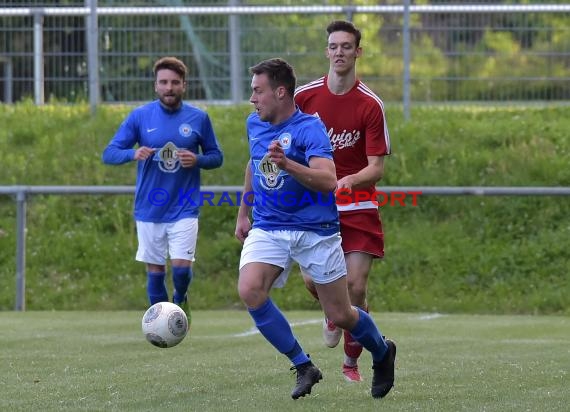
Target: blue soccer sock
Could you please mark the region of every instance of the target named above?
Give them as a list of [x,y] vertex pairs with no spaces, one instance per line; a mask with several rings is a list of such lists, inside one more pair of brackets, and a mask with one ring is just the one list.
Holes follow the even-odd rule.
[[294,335],[290,326],[283,314],[274,304],[270,298],[257,309],[247,309],[254,321],[256,326],[265,338],[280,352],[286,355],[295,366],[308,362],[309,358],[302,349]]
[[368,313],[357,307],[356,308],[359,314],[359,319],[353,330],[349,331],[353,338],[357,341],[366,349],[371,352],[373,361],[380,362],[383,358],[388,348],[384,338]]
[[150,304],[152,305],[158,302],[168,301],[168,294],[165,282],[165,272],[147,272],[147,293]]
[[181,304],[186,300],[188,288],[192,280],[193,276],[193,272],[191,267],[181,266],[173,266],[172,268],[173,284],[174,288],[173,297],[173,302],[177,304]]

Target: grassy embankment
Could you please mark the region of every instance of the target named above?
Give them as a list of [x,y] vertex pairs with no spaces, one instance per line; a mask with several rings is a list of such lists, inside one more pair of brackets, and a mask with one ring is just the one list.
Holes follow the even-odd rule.
[[[427,311],[480,313],[570,313],[570,254],[568,250],[570,197],[513,197],[421,196],[417,207],[384,207],[382,211],[386,236],[386,260],[375,264],[370,283],[370,304],[374,311]],[[413,109],[411,122],[403,122],[401,110],[389,107],[387,113],[394,154],[387,160],[384,186],[570,186],[570,108],[455,107]],[[146,306],[144,267],[134,261],[136,241],[131,213],[132,196],[35,196],[29,199],[28,208],[26,295],[28,309],[40,310],[53,309],[137,309]],[[101,107],[93,119],[87,106],[36,106],[29,103],[11,106],[0,106],[1,185],[133,185],[135,164],[113,167],[101,164],[101,152],[130,107]],[[196,309],[241,307],[235,288],[240,246],[233,236],[236,207],[203,207],[191,302]],[[223,168],[203,173],[204,185],[241,185],[247,154],[244,120],[251,107],[246,105],[237,107],[207,107],[226,155]],[[15,202],[4,195],[0,199],[0,310],[14,308],[15,286]],[[307,309],[318,308],[305,291],[299,278],[294,275],[285,289],[276,291],[275,298],[284,309]]]

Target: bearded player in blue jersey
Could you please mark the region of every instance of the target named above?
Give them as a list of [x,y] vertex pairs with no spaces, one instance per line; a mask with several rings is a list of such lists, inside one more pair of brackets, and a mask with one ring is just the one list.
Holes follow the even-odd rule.
[[121,125],[103,153],[103,163],[117,165],[137,160],[137,172],[134,211],[138,240],[136,260],[147,263],[147,293],[150,304],[169,300],[166,284],[166,273],[167,257],[171,260],[173,290],[172,301],[185,309],[190,321],[190,311],[188,303],[188,288],[193,277],[192,264],[194,260],[197,239],[200,198],[200,169],[213,169],[222,166],[223,155],[206,112],[183,102],[186,85],[187,66],[176,57],[165,57],[158,60],[153,66],[154,86],[158,99],[133,110]]
[[[304,273],[312,277],[325,315],[339,327],[346,330],[372,354],[373,374],[371,393],[374,398],[385,397],[393,386],[396,346],[392,341],[385,340],[369,314],[357,307],[351,306],[347,287],[346,268],[339,230],[338,211],[333,197],[337,182],[330,141],[323,124],[318,118],[300,112],[293,101],[296,80],[293,68],[284,60],[276,58],[260,62],[250,69],[252,76],[250,101],[255,107],[255,112],[248,117],[246,125],[250,149],[250,159],[245,171],[244,193],[249,194],[240,205],[237,218],[235,235],[243,244],[239,267],[238,292],[261,334],[281,353],[288,357],[297,373],[296,384],[291,394],[294,399],[310,394],[313,386],[322,379],[322,373],[312,362],[295,337],[287,320],[269,296],[271,288],[285,285],[292,263],[297,262]],[[252,212],[253,226],[249,219]]]

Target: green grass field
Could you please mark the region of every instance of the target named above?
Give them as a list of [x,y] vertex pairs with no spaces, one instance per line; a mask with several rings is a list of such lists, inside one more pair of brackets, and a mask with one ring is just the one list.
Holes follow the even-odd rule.
[[320,329],[321,313],[316,311],[286,313],[300,342],[323,372],[324,379],[314,387],[312,395],[293,402],[289,395],[295,379],[287,359],[278,353],[256,332],[248,315],[243,311],[194,311],[191,334],[178,347],[160,350],[146,342],[141,331],[142,312],[48,312],[0,312],[0,392],[0,410],[11,411],[310,411],[550,411],[568,411],[570,395],[570,318],[553,316],[486,316],[392,313],[373,314],[383,332],[398,343],[396,386],[386,399],[373,400],[368,392],[371,376],[369,353],[364,353],[361,362],[365,383],[348,385],[340,375],[341,347],[330,349],[323,346]]

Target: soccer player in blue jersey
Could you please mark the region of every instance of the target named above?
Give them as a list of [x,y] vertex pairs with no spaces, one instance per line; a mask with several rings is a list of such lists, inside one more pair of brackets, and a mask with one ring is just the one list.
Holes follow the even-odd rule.
[[347,288],[346,267],[339,232],[339,220],[334,195],[337,183],[331,144],[323,124],[318,118],[301,112],[295,105],[294,96],[296,80],[293,68],[284,60],[277,58],[263,61],[251,68],[252,77],[250,101],[256,109],[247,119],[246,125],[250,149],[250,159],[245,170],[244,197],[238,212],[235,235],[243,244],[239,267],[238,292],[256,326],[265,338],[281,353],[288,357],[297,373],[296,384],[291,394],[294,399],[310,394],[313,386],[322,379],[322,373],[312,362],[295,337],[287,320],[269,296],[271,288],[284,285],[293,262],[297,262],[305,274],[312,277],[325,315],[339,327],[349,331],[356,341],[372,354],[373,365],[372,396],[378,398],[385,397],[393,386],[396,347],[392,341],[385,340],[369,314],[357,307],[351,306]]
[[183,102],[186,85],[187,66],[176,57],[164,57],[155,62],[153,69],[155,91],[158,99],[133,110],[124,121],[104,151],[102,157],[104,163],[115,165],[137,160],[137,170],[134,211],[138,240],[136,260],[147,263],[147,293],[150,304],[169,300],[166,284],[166,273],[167,257],[171,260],[173,290],[172,301],[182,307],[190,315],[188,303],[188,288],[193,277],[192,264],[194,260],[197,238],[200,201],[200,169],[215,169],[222,165],[223,155],[206,112]]

